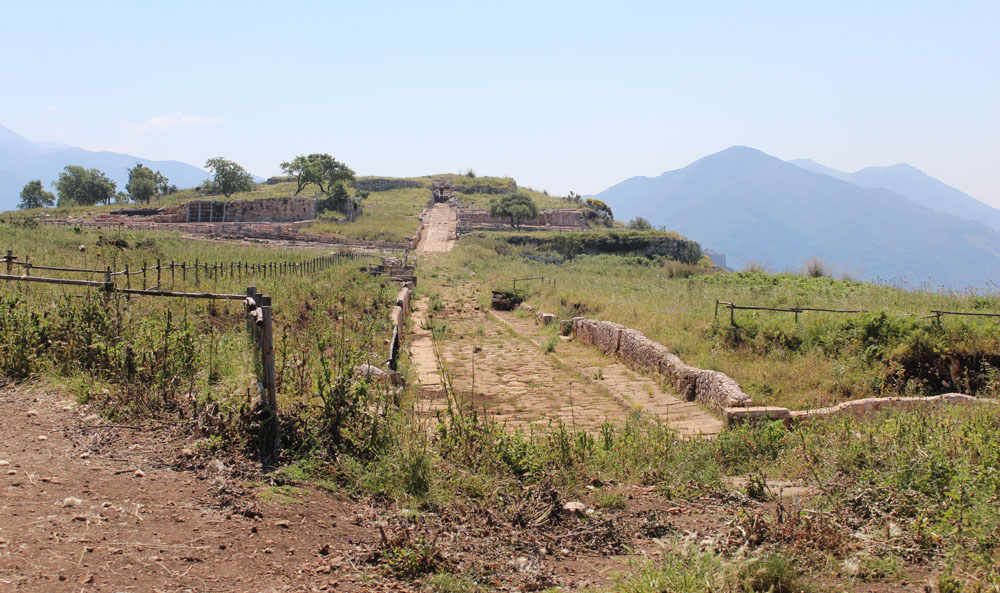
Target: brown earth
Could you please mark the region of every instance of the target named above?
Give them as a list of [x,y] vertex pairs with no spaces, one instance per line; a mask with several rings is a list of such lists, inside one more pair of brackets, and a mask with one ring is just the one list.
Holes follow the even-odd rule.
[[[534,487],[507,493],[502,502],[486,506],[470,502],[416,512],[393,506],[356,501],[314,487],[280,488],[260,484],[268,479],[249,462],[230,457],[224,463],[205,454],[193,425],[131,426],[104,423],[86,408],[79,409],[42,386],[0,390],[4,415],[0,453],[0,590],[21,592],[174,591],[222,592],[323,591],[426,591],[426,576],[394,574],[391,548],[429,549],[434,570],[474,576],[501,591],[528,591],[556,585],[569,590],[608,585],[610,576],[627,568],[626,560],[656,554],[660,538],[674,536],[697,542],[707,536],[723,542],[735,534],[725,522],[735,501],[711,498],[672,503],[646,487],[596,483],[582,499],[589,508],[600,489],[612,488],[626,499],[626,509],[597,509],[585,517],[565,512],[556,492]],[[741,499],[739,507],[758,504]]]

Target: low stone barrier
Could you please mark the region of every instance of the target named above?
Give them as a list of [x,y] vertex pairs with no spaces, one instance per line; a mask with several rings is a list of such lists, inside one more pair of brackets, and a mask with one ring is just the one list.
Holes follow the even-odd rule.
[[913,410],[923,408],[938,408],[948,405],[972,405],[987,404],[998,405],[999,401],[991,399],[983,399],[964,394],[949,393],[935,396],[919,397],[900,397],[868,398],[844,402],[831,407],[797,411],[793,411],[786,408],[774,407],[727,408],[724,412],[724,422],[729,425],[750,421],[767,420],[781,420],[790,425],[817,419],[845,416],[863,417],[873,415],[881,411],[894,410]]
[[390,351],[389,366],[392,371],[397,371],[398,356],[401,346],[401,337],[402,327],[405,320],[406,312],[408,311],[412,295],[412,287],[408,285],[403,287],[397,297],[396,303],[393,307],[390,313],[390,317],[393,323],[393,330],[390,345]]
[[700,369],[686,364],[663,345],[653,341],[640,332],[615,323],[576,317],[572,321],[574,339],[586,344],[594,345],[606,355],[614,357],[633,369],[654,373],[673,383],[678,393],[689,401],[700,401],[721,413],[727,408],[748,406],[752,398],[741,390],[736,382],[723,373],[717,371]]

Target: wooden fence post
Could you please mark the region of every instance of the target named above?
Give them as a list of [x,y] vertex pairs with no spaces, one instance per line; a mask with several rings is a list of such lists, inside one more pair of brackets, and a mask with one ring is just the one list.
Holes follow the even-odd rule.
[[14,258],[12,250],[7,250],[6,259],[6,271],[9,276],[12,271],[12,267]]
[[143,290],[147,290],[147,276],[146,274],[147,270],[147,266],[145,261],[143,261],[142,273],[142,277],[143,285],[142,283]]
[[162,288],[161,279],[161,261],[158,257],[156,266],[157,272],[157,288]]
[[195,285],[197,286],[199,283],[199,262],[197,258],[194,266],[195,276]]

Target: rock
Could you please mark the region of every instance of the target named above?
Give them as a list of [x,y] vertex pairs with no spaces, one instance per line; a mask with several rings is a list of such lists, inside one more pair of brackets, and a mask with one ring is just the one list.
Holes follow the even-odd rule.
[[81,499],[74,497],[66,497],[61,505],[65,508],[71,508],[80,507],[83,501]]
[[218,474],[222,474],[228,472],[228,468],[221,460],[217,459],[212,459],[207,465],[208,469],[213,472]]
[[43,441],[47,440],[48,437],[45,435],[39,435],[36,440]]
[[586,514],[587,507],[584,503],[577,501],[572,501],[570,502],[566,502],[563,506],[563,511],[570,514],[573,514],[582,516]]
[[548,313],[539,313],[537,317],[540,322],[544,325],[549,325],[555,322],[555,315]]
[[188,448],[183,448],[180,453],[182,457],[189,458],[195,457],[194,456],[194,452],[192,449]]
[[26,413],[28,417],[34,417],[39,415],[39,411],[31,409],[33,410],[28,410],[27,413]]
[[5,459],[0,459],[0,467],[9,466],[10,464],[11,463],[7,460]]
[[358,365],[355,369],[355,374],[360,377],[368,379],[376,383],[388,383],[399,386],[403,385],[404,381],[400,373],[393,371],[387,371],[366,363]]
[[290,522],[286,520],[278,520],[273,524],[277,527],[284,528],[286,529],[290,528]]

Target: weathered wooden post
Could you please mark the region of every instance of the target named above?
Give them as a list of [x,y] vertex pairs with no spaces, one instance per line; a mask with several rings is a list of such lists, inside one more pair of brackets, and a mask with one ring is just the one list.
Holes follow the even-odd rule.
[[142,286],[143,290],[147,290],[147,266],[145,261],[143,261],[142,274],[142,282],[143,282]]
[[157,272],[157,288],[161,290],[162,290],[161,277],[161,261],[158,257],[156,266]]
[[199,261],[196,257],[196,261],[194,265],[195,277],[195,285],[197,286],[199,283]]

